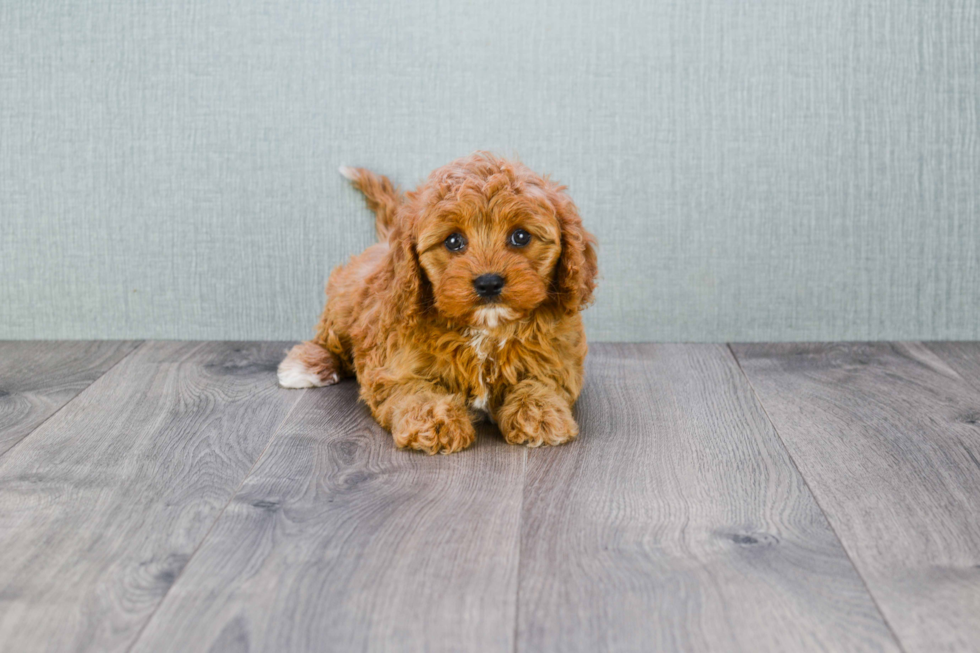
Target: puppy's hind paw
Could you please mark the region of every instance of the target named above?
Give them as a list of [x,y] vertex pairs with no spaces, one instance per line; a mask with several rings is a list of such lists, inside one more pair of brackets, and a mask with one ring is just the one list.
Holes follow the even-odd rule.
[[338,362],[332,353],[320,346],[312,342],[304,342],[294,347],[279,366],[277,372],[279,384],[282,388],[299,389],[320,387],[337,383],[340,379]]

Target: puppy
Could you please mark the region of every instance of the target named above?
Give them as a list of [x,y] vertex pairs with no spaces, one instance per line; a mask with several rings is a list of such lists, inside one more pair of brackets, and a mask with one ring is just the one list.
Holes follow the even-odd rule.
[[578,430],[571,409],[581,390],[587,345],[579,311],[592,301],[598,267],[593,236],[584,229],[576,208],[562,186],[520,165],[480,151],[434,171],[414,192],[401,193],[388,179],[363,169],[341,168],[341,172],[365,195],[369,208],[375,212],[378,242],[333,271],[326,286],[327,301],[313,340],[295,346],[278,368],[279,383],[286,388],[320,387],[355,374],[360,383],[360,394],[377,421],[392,434],[396,445],[432,454],[457,452],[475,439],[473,421],[485,413],[496,422],[507,442],[535,447],[561,444],[576,437]]

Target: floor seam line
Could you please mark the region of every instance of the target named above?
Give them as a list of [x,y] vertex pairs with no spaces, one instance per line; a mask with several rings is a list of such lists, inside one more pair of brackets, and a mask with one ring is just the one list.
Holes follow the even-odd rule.
[[145,340],[129,341],[137,343],[136,347],[122,357],[94,379],[83,388],[73,397],[34,427],[31,431],[26,434],[9,448],[0,454],[0,460],[4,459],[9,453],[15,449],[32,436],[49,421],[59,414],[78,399],[97,382],[103,378],[124,361],[141,349],[147,341]]
[[726,344],[729,352],[766,418],[795,471],[798,475],[823,516],[826,522],[852,567],[864,586],[869,597],[900,650],[907,653],[903,644],[884,612],[862,573],[852,557],[826,511],[821,504],[809,482],[801,470],[768,412],[766,407],[743,367],[730,342]]
[[276,426],[268,442],[243,477],[240,483],[230,495],[228,500],[219,512],[200,541],[188,557],[186,562],[165,592],[154,609],[144,622],[130,645],[126,649],[127,653],[133,649],[138,643],[149,624],[156,615],[169,594],[179,581],[195,557],[208,539],[229,505],[232,503],[256,467],[266,454],[299,403],[305,393],[297,393],[300,394],[289,409],[280,424]]
[[523,540],[523,530],[525,495],[527,488],[527,473],[528,467],[529,449],[525,447],[523,459],[522,484],[521,500],[518,515],[517,558],[517,581],[515,595],[514,620],[512,646],[512,652],[517,653],[518,647],[519,621],[520,607],[520,594],[522,574],[521,572]]

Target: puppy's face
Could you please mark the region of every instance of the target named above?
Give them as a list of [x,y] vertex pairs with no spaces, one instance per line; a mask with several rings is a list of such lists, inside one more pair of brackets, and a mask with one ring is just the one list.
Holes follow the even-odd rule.
[[573,314],[591,303],[598,273],[594,237],[583,228],[576,208],[561,186],[540,176],[519,163],[507,161],[485,152],[478,152],[436,170],[417,190],[406,193],[394,229],[390,234],[393,300],[406,321],[433,307],[444,316],[473,327],[489,327],[524,318],[544,303],[560,314]]
[[417,222],[417,249],[419,262],[432,287],[435,307],[444,315],[476,327],[490,327],[526,316],[547,299],[562,250],[561,224],[544,188],[532,183],[519,183],[504,172],[488,176],[477,175],[468,177],[447,192],[435,194]]

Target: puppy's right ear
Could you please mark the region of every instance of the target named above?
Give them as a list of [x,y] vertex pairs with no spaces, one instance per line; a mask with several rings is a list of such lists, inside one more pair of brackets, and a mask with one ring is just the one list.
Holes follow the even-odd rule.
[[413,319],[420,315],[431,302],[431,289],[419,262],[416,244],[415,227],[416,221],[413,216],[404,211],[389,234],[388,240],[390,249],[389,260],[392,270],[392,305],[389,310],[393,311],[401,319]]

